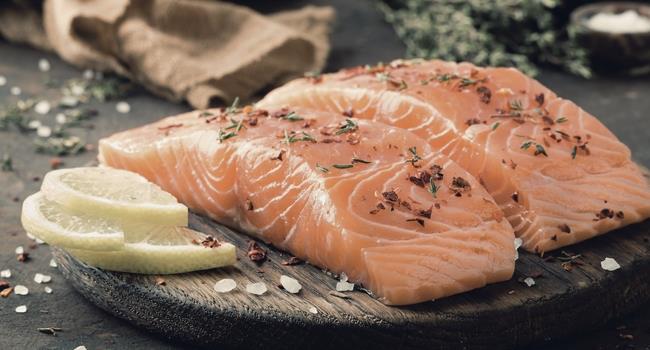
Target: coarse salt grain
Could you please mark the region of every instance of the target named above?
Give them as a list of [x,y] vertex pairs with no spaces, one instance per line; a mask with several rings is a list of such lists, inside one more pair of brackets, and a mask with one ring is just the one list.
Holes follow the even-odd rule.
[[523,242],[524,241],[520,238],[515,238],[514,240],[515,256],[515,260],[518,260],[519,256],[518,249],[522,246]]
[[[38,128],[43,124],[38,120],[31,120],[28,124],[28,128],[32,129],[36,129]],[[33,239],[32,237],[29,237],[29,233],[28,236],[28,237]]]
[[127,102],[123,101],[116,103],[116,111],[123,114],[129,113],[131,108],[129,104]]
[[12,276],[11,271],[10,269],[7,269],[0,271],[0,277],[3,278],[10,278]]
[[85,92],[85,87],[81,85],[77,84],[71,86],[70,91],[74,96],[82,96]]
[[283,288],[288,292],[294,294],[299,293],[302,287],[300,283],[295,279],[285,275],[281,275],[280,280],[280,282]]
[[10,93],[15,96],[21,95],[22,91],[20,87],[15,86],[10,88]]
[[61,106],[70,108],[75,107],[79,104],[79,100],[77,97],[73,96],[63,96],[59,101],[59,105]]
[[27,307],[26,305],[23,305],[16,307],[15,310],[16,313],[26,313],[27,311]]
[[94,78],[94,74],[93,70],[90,69],[86,69],[83,73],[83,78],[87,80],[90,80]]
[[49,61],[46,59],[40,59],[38,63],[38,67],[41,72],[45,72],[49,71],[51,67]]
[[21,246],[19,246],[15,248],[15,254],[19,255],[24,253],[24,248]]
[[613,271],[617,270],[621,268],[620,264],[614,259],[612,258],[607,257],[602,261],[601,262],[601,268],[607,271]]
[[216,292],[222,293],[226,293],[231,291],[236,288],[237,285],[235,281],[231,279],[223,279],[215,283],[214,287],[213,287]]
[[0,76],[0,86],[5,86],[7,82],[7,81],[6,77],[2,76]]
[[49,263],[49,266],[53,268],[57,268],[58,266],[57,262],[53,259],[51,259]]
[[16,285],[14,288],[14,294],[24,296],[29,294],[29,289],[23,285]]
[[58,113],[55,117],[55,121],[59,124],[65,124],[67,120],[67,119],[66,115],[62,113]]
[[87,349],[86,347],[82,345],[83,346],[78,346],[72,350],[87,350]]
[[313,314],[317,314],[318,312],[317,308],[313,306],[309,308],[309,312]]
[[336,291],[341,292],[349,291],[353,291],[355,285],[346,281],[338,281],[336,285]]
[[36,273],[34,277],[34,282],[41,284],[42,283],[47,283],[51,282],[51,276],[42,274],[40,273]]
[[41,100],[43,101],[39,101],[34,107],[34,111],[39,114],[44,115],[50,112],[51,106],[49,102],[45,100]]
[[51,288],[47,286],[45,287],[44,288],[45,293],[50,294],[52,294],[53,291],[52,288]]
[[531,277],[526,277],[523,282],[529,287],[531,287],[535,285],[536,284],[535,280]]
[[251,283],[246,286],[246,291],[249,293],[256,295],[262,295],[268,291],[267,286],[262,282],[259,282],[255,283]]
[[41,126],[37,128],[36,132],[39,137],[41,137],[45,138],[50,137],[52,133],[52,129],[50,127],[46,126]]

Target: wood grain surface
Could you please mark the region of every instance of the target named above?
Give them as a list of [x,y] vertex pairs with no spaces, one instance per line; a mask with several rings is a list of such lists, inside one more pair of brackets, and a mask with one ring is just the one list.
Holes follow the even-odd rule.
[[[234,267],[164,277],[166,285],[156,285],[156,276],[110,272],[88,266],[76,260],[63,251],[55,250],[54,255],[64,276],[85,297],[108,312],[163,336],[197,345],[233,348],[294,348],[298,347],[341,348],[371,346],[378,349],[410,348],[475,349],[511,348],[529,344],[547,337],[561,337],[600,325],[612,318],[628,312],[650,299],[650,221],[631,226],[589,241],[543,257],[527,253],[521,253],[513,280],[441,300],[405,307],[386,306],[361,291],[347,293],[349,300],[332,295],[337,280],[320,269],[309,265],[286,266],[282,264],[289,256],[261,243],[269,253],[267,261],[260,267],[246,257],[246,248],[249,238],[197,215],[192,215],[191,227],[234,243],[238,248],[238,262]],[[296,278],[304,287],[296,296],[277,287],[282,274]],[[232,278],[238,283],[237,289],[229,293],[220,294],[213,290],[213,285],[222,278]],[[246,283],[264,281],[270,290],[260,297],[245,292]],[[604,257],[613,257],[623,266],[619,271],[607,272],[599,266]],[[558,257],[578,254],[580,264],[567,271]],[[532,275],[537,283],[532,287],[525,286],[522,280]]]

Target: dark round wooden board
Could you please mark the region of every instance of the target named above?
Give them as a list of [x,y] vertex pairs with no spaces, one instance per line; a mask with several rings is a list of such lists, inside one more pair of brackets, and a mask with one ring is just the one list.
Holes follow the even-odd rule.
[[[561,256],[561,251],[543,257],[521,252],[513,279],[464,294],[408,307],[387,307],[361,291],[350,292],[347,300],[330,294],[337,280],[320,269],[307,264],[288,266],[281,265],[289,256],[265,245],[269,259],[260,268],[246,257],[247,237],[197,215],[191,215],[191,227],[234,243],[238,246],[239,261],[234,267],[184,274],[165,276],[166,285],[156,285],[156,276],[110,272],[84,265],[60,249],[54,249],[54,254],[65,277],[82,295],[103,309],[136,325],[169,338],[197,345],[247,349],[262,348],[278,349],[303,347],[330,348],[365,348],[369,346],[380,349],[410,348],[477,349],[511,348],[550,338],[554,339],[601,325],[611,318],[625,314],[650,299],[650,220],[608,234],[568,248],[564,252],[581,255],[580,265],[567,272],[559,259],[548,260],[548,256]],[[303,290],[295,296],[277,287],[281,274],[294,277],[302,284]],[[238,282],[237,290],[221,295],[213,290],[214,283],[223,278],[232,278]],[[244,290],[246,283],[264,281],[270,289],[263,297],[249,294]],[[599,264],[606,257],[615,258],[623,268],[613,272],[604,271]],[[537,285],[528,288],[522,281],[526,276],[534,276]],[[311,307],[317,308],[317,315],[309,311]]]

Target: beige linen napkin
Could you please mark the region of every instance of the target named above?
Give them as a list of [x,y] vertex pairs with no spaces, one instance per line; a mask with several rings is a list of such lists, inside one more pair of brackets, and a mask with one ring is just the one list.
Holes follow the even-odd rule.
[[246,98],[263,88],[323,67],[329,50],[328,33],[335,12],[329,7],[310,7],[263,16],[246,7],[218,1],[184,0],[44,0],[42,10],[42,25],[36,12],[20,6],[0,6],[0,34],[13,41],[26,42],[44,49],[53,49],[66,61],[81,67],[114,72],[138,81],[155,93],[175,101],[186,99],[195,108],[205,108],[218,102],[231,102],[235,97]]

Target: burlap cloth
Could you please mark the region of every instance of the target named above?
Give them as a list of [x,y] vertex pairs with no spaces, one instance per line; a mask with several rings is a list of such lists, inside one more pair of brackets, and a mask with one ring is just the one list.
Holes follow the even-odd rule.
[[194,108],[205,108],[216,103],[232,101],[235,97],[246,98],[263,88],[323,67],[329,50],[328,35],[334,12],[330,7],[308,7],[264,16],[246,7],[224,2],[196,0],[46,0],[39,4],[23,5],[10,2],[0,5],[0,34],[10,41],[27,43],[42,49],[54,50],[65,60],[79,67],[114,72],[137,81],[155,93],[175,101],[186,99]]

